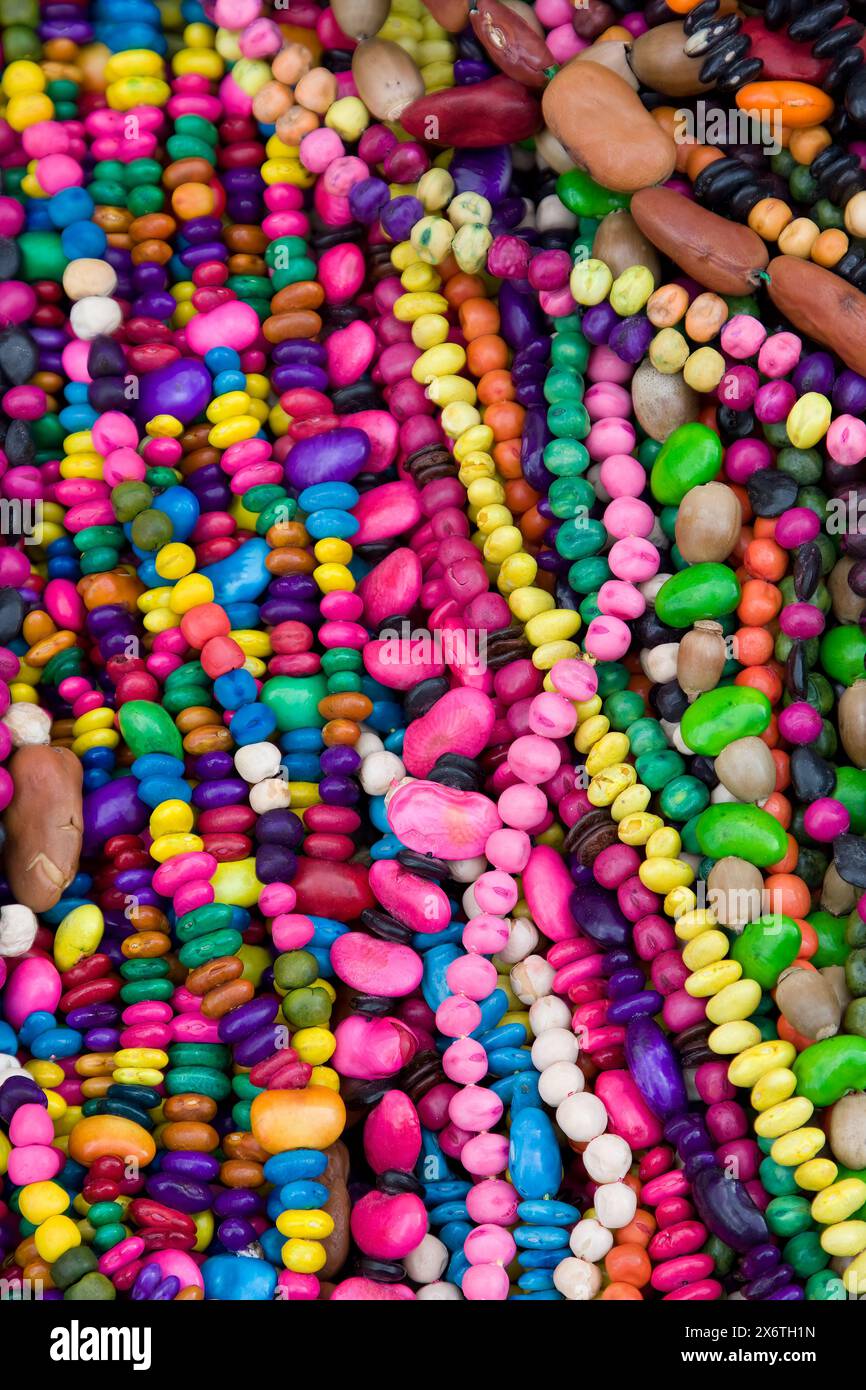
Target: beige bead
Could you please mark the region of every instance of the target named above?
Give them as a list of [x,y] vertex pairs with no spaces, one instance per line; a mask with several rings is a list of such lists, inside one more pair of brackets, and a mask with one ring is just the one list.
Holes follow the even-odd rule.
[[108,262],[95,258],[82,258],[69,262],[63,274],[63,288],[68,298],[75,302],[90,296],[105,297],[113,293],[117,285],[117,274]]
[[853,236],[861,237],[866,236],[866,191],[861,191],[848,201],[844,211],[844,220],[846,228]]

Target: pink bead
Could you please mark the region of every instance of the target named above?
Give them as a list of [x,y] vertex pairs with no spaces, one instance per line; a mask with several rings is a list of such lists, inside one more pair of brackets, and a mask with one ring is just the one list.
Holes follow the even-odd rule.
[[616,418],[604,418],[593,424],[585,441],[585,445],[593,460],[602,461],[610,456],[624,453],[629,454],[635,446],[636,438],[634,427],[629,421]]
[[493,1222],[500,1226],[507,1226],[515,1222],[519,1197],[509,1182],[495,1178],[475,1184],[465,1198],[469,1217],[477,1223]]
[[833,420],[827,433],[826,440],[827,450],[835,462],[845,466],[852,466],[860,462],[866,455],[866,423],[859,419],[850,415],[842,415]]
[[461,1038],[450,1044],[443,1056],[443,1069],[450,1080],[466,1085],[479,1081],[488,1073],[488,1060],[486,1052],[482,1046],[471,1038]]
[[472,1137],[463,1145],[460,1155],[460,1161],[470,1174],[481,1177],[492,1177],[504,1171],[507,1167],[509,1142],[506,1136],[493,1133],[483,1133]]
[[513,742],[508,752],[507,761],[513,772],[525,782],[534,785],[547,781],[554,773],[560,765],[561,757],[558,747],[549,739],[533,735],[527,735]]
[[766,338],[758,354],[758,367],[765,376],[772,378],[782,377],[791,372],[798,364],[802,350],[802,343],[799,337],[793,333],[781,332]]
[[474,883],[473,891],[476,902],[483,912],[506,917],[516,904],[518,897],[518,890],[514,879],[509,874],[494,870],[483,873]]
[[464,1252],[470,1265],[491,1264],[507,1265],[514,1259],[517,1249],[512,1235],[499,1224],[485,1223],[478,1226],[467,1236],[464,1246]]
[[573,703],[564,696],[555,692],[540,692],[532,701],[529,712],[529,725],[534,733],[552,739],[566,738],[574,729],[577,721],[577,716]]
[[447,1037],[458,1037],[470,1035],[478,1026],[481,1021],[481,1013],[477,1003],[465,997],[455,995],[447,998],[440,1004],[436,1012],[436,1024],[439,1031]]
[[28,1145],[50,1145],[54,1138],[54,1126],[46,1108],[37,1103],[29,1103],[19,1106],[12,1117],[9,1127],[9,1137],[13,1145],[18,1147]]
[[462,993],[472,1000],[480,1001],[488,997],[496,987],[497,975],[495,966],[484,955],[473,954],[460,956],[450,964],[446,971],[446,981],[450,990],[455,994]]
[[449,1108],[449,1115],[452,1122],[462,1129],[474,1133],[479,1133],[493,1129],[501,1118],[505,1105],[497,1093],[480,1086],[468,1085],[458,1091],[451,1101]]
[[11,1183],[17,1186],[24,1186],[30,1183],[53,1179],[64,1165],[64,1156],[59,1149],[46,1145],[30,1145],[12,1149],[8,1157],[8,1177]]
[[642,593],[633,585],[617,580],[609,580],[600,587],[597,598],[598,605],[602,613],[628,621],[640,617],[646,609],[646,601]]
[[423,1202],[414,1193],[403,1193],[392,1196],[376,1191],[365,1194],[354,1206],[350,1219],[352,1234],[359,1247],[365,1254],[381,1259],[402,1259],[419,1245],[427,1231],[427,1214]]
[[587,375],[592,382],[601,381],[608,381],[623,384],[631,380],[635,368],[622,360],[607,345],[600,345],[593,348],[588,363]]
[[767,331],[763,324],[751,315],[737,314],[727,321],[721,331],[721,345],[724,352],[730,357],[742,360],[752,357],[759,351],[767,336]]
[[608,555],[608,562],[612,571],[617,578],[637,584],[645,582],[653,577],[659,571],[660,557],[657,549],[648,539],[631,536],[614,543]]
[[547,799],[539,787],[524,785],[516,785],[506,789],[498,799],[497,808],[502,819],[507,826],[531,832],[541,823],[548,809]]
[[603,520],[606,528],[611,535],[619,539],[634,535],[644,538],[650,535],[655,521],[653,510],[645,503],[634,497],[621,497],[610,502],[604,511]]
[[259,896],[259,907],[264,916],[273,917],[291,912],[295,906],[297,896],[295,890],[287,883],[274,882],[265,885]]
[[631,640],[631,633],[627,626],[619,618],[603,616],[592,620],[587,630],[584,644],[588,653],[600,660],[618,660],[628,652]]
[[567,658],[555,663],[551,670],[551,679],[557,691],[578,702],[585,702],[595,694],[598,684],[597,674],[593,666],[586,661],[574,658]]
[[507,921],[489,914],[483,913],[468,922],[462,934],[463,945],[466,950],[484,955],[493,955],[500,951],[509,939],[509,927]]
[[583,402],[591,421],[595,422],[609,418],[616,418],[627,420],[631,413],[632,403],[631,394],[621,386],[612,382],[602,381],[591,385],[585,393]]
[[272,933],[274,945],[281,951],[302,949],[313,937],[315,933],[315,927],[309,918],[301,914],[294,914],[290,912],[283,912],[275,918],[272,924]]
[[602,485],[611,498],[630,496],[638,497],[646,485],[646,472],[638,460],[626,454],[612,454],[605,459],[600,468],[599,478]]
[[326,127],[320,127],[301,138],[299,149],[299,158],[304,167],[316,174],[323,174],[331,163],[345,155],[345,146],[336,131]]
[[110,411],[102,414],[91,428],[94,447],[99,453],[106,455],[118,448],[135,448],[138,442],[138,432],[134,423],[130,418],[116,411]]

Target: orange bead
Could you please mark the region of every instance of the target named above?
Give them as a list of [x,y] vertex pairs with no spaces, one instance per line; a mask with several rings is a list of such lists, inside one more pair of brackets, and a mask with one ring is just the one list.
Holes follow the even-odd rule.
[[690,180],[694,181],[704,169],[719,159],[725,157],[721,151],[716,148],[703,145],[698,145],[689,152],[685,164],[685,170]]
[[520,515],[539,502],[540,496],[524,479],[518,478],[508,481],[505,487],[505,500],[506,504],[513,514]]
[[781,793],[774,791],[761,805],[772,816],[787,830],[790,826],[793,814],[793,809],[789,800]]
[[657,1223],[651,1212],[639,1209],[630,1223],[614,1232],[614,1238],[617,1245],[628,1244],[646,1248],[656,1231]]
[[468,342],[482,336],[499,334],[500,318],[498,307],[486,297],[464,299],[460,305],[458,315],[461,328]]
[[516,390],[510,372],[504,369],[494,369],[483,374],[479,380],[476,388],[479,401],[484,405],[490,405],[498,401],[513,401],[516,397]]
[[643,1301],[643,1296],[638,1288],[631,1284],[616,1282],[608,1285],[600,1295],[600,1301]]
[[770,700],[771,704],[776,704],[781,697],[783,686],[782,682],[777,673],[768,665],[747,667],[736,675],[734,684],[741,687],[747,687],[761,691]]
[[775,535],[776,523],[777,519],[770,517],[757,517],[754,521],[754,525],[753,530],[756,537],[772,539]]
[[[796,865],[799,855],[799,846],[793,836],[786,833],[787,847],[786,852],[779,861],[769,866],[771,872],[771,876],[791,874]],[[772,802],[772,797],[767,799]],[[763,803],[765,808],[767,803]]]
[[737,611],[742,621],[747,624],[758,626],[765,625],[777,617],[783,602],[781,591],[773,585],[761,579],[747,579],[742,587],[741,600]]
[[502,477],[507,480],[515,480],[523,478],[520,463],[521,453],[521,441],[518,437],[495,443],[491,452],[499,472]]
[[756,538],[748,545],[743,558],[745,567],[752,577],[773,581],[778,581],[784,577],[788,566],[788,553],[772,539],[758,539],[756,526]]
[[797,917],[795,919],[800,929],[802,941],[797,959],[801,961],[811,959],[817,952],[819,945],[818,936],[813,926],[805,919]]
[[814,1040],[806,1038],[795,1030],[784,1015],[780,1015],[777,1024],[777,1032],[781,1040],[791,1042],[799,1053],[814,1045]]
[[488,406],[484,413],[484,423],[493,430],[495,440],[500,441],[516,439],[522,432],[526,412],[524,408],[515,402],[504,401]]
[[215,193],[207,184],[189,182],[181,184],[172,191],[171,201],[173,210],[182,222],[201,217],[206,217],[212,214],[216,205]]
[[801,878],[791,873],[781,872],[771,874],[765,881],[766,890],[771,894],[770,900],[773,905],[773,911],[779,911],[791,917],[802,918],[811,910],[811,894],[809,888]]
[[486,296],[486,289],[484,283],[479,276],[458,271],[454,274],[449,276],[445,266],[439,266],[440,271],[447,277],[442,287],[441,292],[453,308],[458,308],[466,300],[473,298],[482,298]]
[[775,791],[783,793],[790,784],[790,756],[784,750],[774,749],[771,754],[776,767],[776,780]]
[[736,659],[743,666],[763,665],[771,658],[774,647],[774,641],[771,633],[763,627],[745,626],[738,630],[734,636],[734,651]]
[[631,1243],[617,1244],[609,1251],[604,1260],[605,1269],[611,1281],[625,1283],[640,1289],[648,1283],[651,1275],[651,1263],[642,1245]]
[[489,371],[506,367],[509,359],[509,351],[506,342],[497,334],[486,334],[475,338],[467,343],[467,365],[472,375],[478,377]]

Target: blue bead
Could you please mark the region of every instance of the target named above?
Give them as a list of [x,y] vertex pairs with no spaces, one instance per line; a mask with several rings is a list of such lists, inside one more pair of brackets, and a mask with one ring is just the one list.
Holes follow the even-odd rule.
[[258,691],[254,677],[246,669],[237,669],[218,677],[214,683],[214,695],[224,709],[238,710],[242,707],[254,703],[257,699]]
[[376,700],[373,704],[372,711],[365,721],[370,727],[379,732],[387,732],[402,724],[403,720],[403,714],[402,707],[397,703],[391,700]]
[[71,260],[79,258],[100,258],[108,245],[106,233],[94,223],[87,221],[75,221],[61,232],[61,243],[64,254]]
[[552,1249],[530,1249],[522,1250],[520,1256],[520,1263],[523,1269],[554,1269],[563,1257],[560,1248]]
[[536,1292],[554,1288],[553,1277],[549,1271],[541,1270],[527,1272],[521,1275],[518,1280],[519,1287],[526,1292]]
[[299,752],[318,751],[322,749],[324,745],[321,729],[317,728],[298,728],[282,734],[279,741],[281,749],[286,752]]
[[520,1047],[528,1041],[527,1033],[523,1023],[514,1023],[497,1027],[478,1040],[487,1052],[499,1048],[513,1048]]
[[526,1224],[558,1225],[571,1226],[580,1220],[580,1211],[570,1203],[554,1200],[547,1201],[531,1199],[518,1204],[517,1214],[520,1221]]
[[329,978],[333,977],[334,973],[330,960],[330,952],[309,944],[304,949],[314,956],[318,966],[319,974],[324,978]]
[[429,1217],[431,1224],[441,1226],[456,1221],[464,1221],[470,1219],[465,1201],[451,1199],[429,1209]]
[[437,1201],[443,1202],[465,1198],[471,1189],[471,1184],[457,1179],[442,1179],[424,1183],[424,1196],[428,1206],[434,1207]]
[[399,728],[388,734],[384,741],[386,751],[394,753],[397,757],[401,756],[406,732],[405,728]]
[[394,835],[388,835],[373,844],[370,849],[370,855],[373,860],[380,861],[395,859],[403,848],[402,843]]
[[95,790],[105,785],[112,779],[107,771],[103,769],[96,768],[85,772],[83,780],[83,787],[86,792]]
[[92,217],[95,205],[92,196],[82,187],[68,187],[51,196],[47,203],[47,212],[51,222],[57,229],[63,229],[77,222],[86,221]]
[[536,1292],[510,1296],[509,1301],[563,1301],[563,1297],[554,1289],[552,1290],[543,1290]]
[[372,824],[378,830],[387,833],[390,829],[387,817],[387,811],[385,805],[384,797],[371,797],[369,804],[369,813]]
[[248,704],[238,710],[231,719],[229,727],[236,744],[245,745],[263,741],[269,738],[276,728],[276,716],[270,708],[261,704]]
[[142,780],[146,778],[159,777],[179,778],[183,776],[185,769],[185,765],[183,761],[168,754],[155,752],[142,755],[133,762],[131,770],[134,776]]
[[226,1254],[214,1256],[206,1260],[201,1268],[206,1298],[224,1301],[269,1301],[273,1299],[277,1283],[277,1271],[268,1261],[245,1256],[241,1257]]
[[315,512],[308,516],[305,524],[308,532],[314,539],[321,539],[327,537],[335,537],[343,539],[347,539],[354,535],[360,528],[360,522],[349,512],[332,509],[324,509]]
[[336,481],[317,484],[304,489],[299,495],[298,500],[299,506],[309,514],[323,509],[334,508],[341,510],[349,510],[356,505],[360,498],[359,491],[349,483]]
[[145,805],[154,808],[166,800],[180,800],[190,805],[192,798],[192,789],[184,779],[170,779],[153,777],[143,779],[139,785],[137,793],[138,797]]
[[259,610],[258,605],[252,602],[235,602],[224,605],[232,630],[257,629],[259,625]]
[[115,762],[114,750],[107,748],[96,747],[88,750],[81,756],[82,763],[87,767],[100,767],[109,770],[113,769]]
[[314,1181],[297,1180],[282,1187],[279,1193],[279,1200],[282,1204],[282,1210],[314,1210],[325,1205],[329,1197],[329,1189],[322,1184]]
[[[485,1000],[480,1002],[479,1007],[481,1015],[481,1021],[478,1026],[478,1033],[482,1033],[495,1026],[508,1010],[508,998],[502,989],[496,989]],[[438,937],[441,941],[441,932]],[[475,1032],[471,1035],[475,1038]]]
[[281,766],[284,768],[289,781],[320,781],[322,774],[318,756],[314,753],[299,753],[286,754],[281,760]]
[[266,1257],[274,1266],[282,1266],[282,1250],[287,1239],[274,1227],[264,1232],[259,1238],[259,1242]]
[[492,1050],[488,1055],[489,1068],[493,1075],[500,1076],[508,1075],[518,1071],[531,1070],[533,1065],[529,1050],[514,1048]]
[[63,1058],[74,1056],[83,1049],[83,1035],[74,1029],[58,1027],[44,1031],[30,1043],[30,1050],[33,1056],[40,1059]]
[[[246,377],[242,371],[230,370],[219,371],[214,380],[213,387],[215,397],[235,391],[246,391]],[[212,354],[208,353],[205,360],[206,365],[210,365],[207,360]],[[219,348],[213,351],[220,351]]]
[[264,1174],[267,1181],[279,1186],[302,1179],[315,1178],[321,1175],[327,1167],[327,1155],[318,1150],[308,1149],[297,1149],[273,1156],[266,1161],[264,1167]]
[[348,929],[345,925],[335,920],[313,915],[307,914],[314,927],[314,935],[312,939],[312,945],[320,949],[329,951],[331,946],[337,938],[347,933]]
[[425,954],[436,945],[461,943],[465,924],[453,920],[446,929],[433,935],[429,933],[416,933],[410,943],[412,949],[421,954]]
[[83,404],[64,408],[57,417],[67,433],[73,433],[91,428],[98,418],[98,413],[89,406]]
[[466,1240],[475,1228],[471,1222],[465,1221],[455,1221],[442,1226],[438,1232],[439,1238],[448,1249],[454,1252],[462,1252]]
[[569,1231],[565,1228],[554,1226],[518,1226],[512,1233],[518,1248],[525,1249],[543,1249],[548,1250],[565,1248],[568,1244]]
[[209,350],[205,355],[204,361],[208,370],[217,374],[223,371],[239,372],[241,364],[241,358],[236,350],[227,346],[219,346]]
[[0,1053],[7,1055],[15,1056],[19,1049],[19,1042],[15,1032],[9,1024],[3,1020],[0,1020]]
[[226,604],[245,602],[259,597],[270,582],[271,576],[264,563],[270,553],[270,547],[264,538],[255,536],[231,555],[204,568],[201,572],[214,585],[214,598],[217,603]]
[[67,401],[72,404],[78,404],[87,403],[89,399],[88,394],[88,388],[86,383],[78,382],[69,382],[64,389],[64,395]]
[[510,1133],[509,1166],[512,1183],[522,1198],[541,1198],[557,1193],[562,1177],[562,1167],[558,1144],[551,1120],[542,1109],[528,1108],[520,1111],[513,1119]]
[[25,1046],[29,1046],[33,1039],[41,1033],[57,1027],[57,1021],[55,1015],[41,1009],[29,1015],[19,1030],[21,1041]]
[[178,541],[185,541],[195,528],[200,514],[200,505],[194,493],[186,487],[177,485],[169,488],[153,500],[152,505],[153,509],[162,512],[171,519],[173,526],[173,540]]

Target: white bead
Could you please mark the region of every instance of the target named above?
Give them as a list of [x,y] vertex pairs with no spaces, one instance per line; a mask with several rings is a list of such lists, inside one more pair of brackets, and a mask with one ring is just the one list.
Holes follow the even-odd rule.
[[627,1142],[619,1136],[611,1133],[606,1133],[597,1137],[590,1142],[583,1154],[583,1161],[587,1172],[593,1181],[599,1183],[612,1183],[624,1178],[628,1172],[632,1161],[632,1152]]
[[513,965],[525,959],[537,947],[539,940],[539,932],[529,918],[519,917],[511,920],[508,940],[504,948],[498,954],[500,960],[509,965]]
[[275,744],[265,741],[242,746],[236,751],[234,759],[236,770],[248,783],[254,784],[278,776],[281,764],[281,751]]
[[120,327],[122,320],[122,313],[118,302],[107,297],[87,296],[72,305],[70,313],[70,324],[74,336],[85,341],[90,341],[101,335],[109,336]]
[[638,585],[638,587],[648,603],[654,604],[655,599],[659,591],[665,582],[673,576],[669,573],[659,573],[650,579]]
[[439,1281],[425,1286],[417,1290],[416,1297],[417,1301],[462,1301],[463,1297],[461,1290],[454,1284],[443,1281]]
[[597,1266],[580,1258],[566,1258],[554,1270],[553,1278],[555,1287],[568,1301],[589,1301],[601,1290],[602,1274]]
[[561,1102],[556,1111],[556,1122],[571,1141],[587,1143],[602,1133],[607,1128],[608,1118],[606,1109],[602,1101],[592,1093],[585,1092],[569,1096]]
[[362,728],[362,732],[354,746],[357,752],[362,759],[368,756],[372,753],[381,751],[385,748],[382,740],[373,732]]
[[484,856],[477,856],[473,858],[449,861],[450,878],[459,883],[473,883],[488,867],[488,862]]
[[364,791],[370,796],[382,796],[393,781],[400,781],[405,775],[405,767],[401,759],[394,754],[386,751],[374,751],[363,758],[359,778]]
[[449,1257],[448,1250],[442,1241],[428,1233],[417,1247],[404,1257],[406,1272],[413,1281],[427,1285],[439,1280],[447,1266]]
[[575,1063],[579,1052],[578,1040],[570,1030],[565,1028],[548,1029],[532,1043],[531,1055],[533,1064],[538,1071],[543,1071],[554,1063],[560,1061]]
[[613,1246],[613,1237],[610,1231],[593,1218],[584,1218],[573,1228],[569,1241],[569,1245],[574,1255],[594,1263],[602,1260]]
[[679,642],[668,642],[642,650],[640,656],[640,662],[644,675],[654,683],[659,684],[668,683],[676,678],[677,670],[677,658],[679,647]]
[[33,944],[38,928],[38,919],[30,908],[21,904],[9,904],[0,908],[0,956],[17,957],[29,950]]
[[556,972],[542,956],[530,955],[514,967],[510,974],[512,989],[522,1003],[530,1005],[550,994]]
[[281,778],[271,778],[263,781],[251,787],[249,795],[249,802],[252,809],[259,815],[273,809],[289,808],[291,803],[291,794],[288,781]]
[[12,748],[36,745],[46,745],[50,743],[52,722],[50,714],[39,706],[24,701],[11,705],[3,717],[2,722],[9,732]]
[[674,749],[687,757],[691,756],[692,751],[685,742],[682,735],[680,723],[675,723],[671,728],[670,732],[666,731],[669,741]]
[[554,995],[548,995],[545,999],[540,999],[532,1005],[529,1011],[529,1018],[530,1026],[535,1037],[552,1028],[569,1028],[571,1023],[571,1013],[567,1004],[564,1000]]
[[739,798],[722,783],[720,781],[715,788],[711,791],[710,799],[713,804],[727,804],[735,802],[739,802]]
[[619,1229],[629,1224],[634,1217],[637,1206],[637,1198],[635,1192],[623,1182],[602,1184],[595,1192],[593,1203],[597,1219],[609,1229]]
[[582,1092],[585,1085],[585,1078],[580,1068],[574,1063],[564,1062],[556,1062],[541,1073],[538,1084],[539,1094],[546,1104],[556,1108],[570,1095]]
[[555,194],[551,194],[541,200],[536,211],[536,226],[539,232],[558,230],[570,230],[578,226],[578,218],[566,209]]
[[482,910],[479,906],[475,898],[474,891],[474,880],[465,890],[462,896],[461,903],[464,914],[469,922],[476,917],[482,915]]

